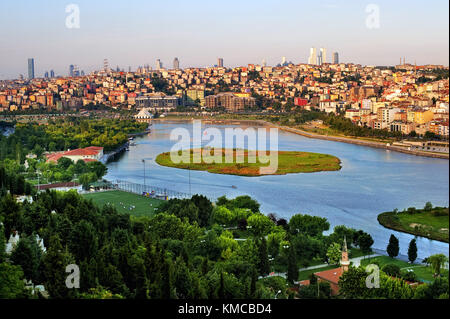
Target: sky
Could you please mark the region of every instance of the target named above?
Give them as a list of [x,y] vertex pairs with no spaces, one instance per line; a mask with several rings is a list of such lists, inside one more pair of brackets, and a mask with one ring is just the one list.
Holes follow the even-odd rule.
[[[54,70],[56,74],[66,76],[69,71],[69,65],[74,64],[87,73],[101,68],[106,57],[113,68],[117,66],[126,70],[147,64],[154,68],[159,57],[166,67],[172,67],[174,57],[179,57],[181,68],[214,66],[217,62],[217,57],[223,57],[225,67],[243,66],[250,63],[261,64],[264,58],[270,66],[281,62],[283,56],[295,63],[307,63],[310,47],[326,47],[329,62],[333,51],[338,51],[341,62],[351,62],[366,65],[394,65],[399,63],[400,57],[405,57],[408,63],[449,65],[449,2],[445,0],[368,0],[225,0],[130,0],[122,1],[110,0],[0,0],[0,79],[18,78],[20,73],[27,77],[27,58],[35,58],[35,77],[42,77],[45,71]],[[71,13],[65,13],[68,4],[76,4],[79,9],[79,28],[66,28],[66,20]],[[369,28],[366,21],[375,21],[376,11],[365,12],[369,4],[375,4],[379,11],[378,28]]]

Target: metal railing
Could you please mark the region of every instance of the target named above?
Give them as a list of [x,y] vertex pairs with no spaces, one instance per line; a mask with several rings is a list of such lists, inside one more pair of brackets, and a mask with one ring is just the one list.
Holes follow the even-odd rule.
[[168,199],[177,198],[181,199],[186,198],[192,198],[189,194],[158,187],[150,185],[145,185],[121,180],[117,180],[112,182],[113,188],[124,191],[141,195],[147,194],[151,197],[160,198],[164,198]]

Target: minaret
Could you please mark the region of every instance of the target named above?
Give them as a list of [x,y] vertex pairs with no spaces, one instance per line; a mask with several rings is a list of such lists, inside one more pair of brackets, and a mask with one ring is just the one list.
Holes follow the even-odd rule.
[[343,271],[343,272],[348,271],[350,263],[350,262],[348,258],[348,252],[347,247],[346,238],[344,235],[344,241],[342,253],[341,262],[340,260],[341,267]]

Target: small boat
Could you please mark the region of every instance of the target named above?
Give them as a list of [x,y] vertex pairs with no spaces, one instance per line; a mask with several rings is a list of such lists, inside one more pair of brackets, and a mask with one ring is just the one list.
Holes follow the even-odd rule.
[[234,185],[230,186],[234,189],[237,189],[237,186]]

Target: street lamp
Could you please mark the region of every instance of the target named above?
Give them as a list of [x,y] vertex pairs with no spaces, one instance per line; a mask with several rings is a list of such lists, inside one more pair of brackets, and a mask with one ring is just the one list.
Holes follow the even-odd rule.
[[144,192],[146,187],[146,183],[145,168],[145,159],[142,159],[142,161],[144,169]]
[[148,160],[152,160],[152,158],[145,158],[141,160],[143,161],[142,162],[144,167],[144,191],[146,191],[146,176],[145,165],[145,161]]

